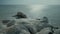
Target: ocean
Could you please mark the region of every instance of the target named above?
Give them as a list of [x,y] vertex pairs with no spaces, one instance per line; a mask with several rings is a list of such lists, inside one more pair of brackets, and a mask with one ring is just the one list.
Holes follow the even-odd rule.
[[60,27],[60,5],[0,5],[0,20],[3,19],[16,19],[13,17],[11,17],[17,14],[17,12],[21,12],[20,11],[26,14],[28,18],[38,19],[42,19],[45,15],[49,20],[49,23],[55,26],[56,26]]

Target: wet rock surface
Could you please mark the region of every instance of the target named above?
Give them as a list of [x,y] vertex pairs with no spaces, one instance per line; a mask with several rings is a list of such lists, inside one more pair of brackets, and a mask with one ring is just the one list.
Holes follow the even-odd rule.
[[[48,31],[50,32],[49,30],[51,29],[48,29],[48,31],[46,31],[47,29],[44,29],[44,28],[51,27],[51,25],[47,23],[44,23],[45,22],[41,23],[41,21],[40,20],[35,20],[35,19],[16,19],[16,20],[12,20],[6,25],[9,26],[9,27],[6,28],[4,31],[6,31],[3,34],[45,34],[46,33],[46,34],[49,34],[47,33]],[[10,24],[11,26],[9,26]],[[44,29],[44,30],[43,29]],[[42,32],[41,32],[42,31]],[[45,32],[45,33],[44,32]],[[2,34],[2,33],[1,34]]]

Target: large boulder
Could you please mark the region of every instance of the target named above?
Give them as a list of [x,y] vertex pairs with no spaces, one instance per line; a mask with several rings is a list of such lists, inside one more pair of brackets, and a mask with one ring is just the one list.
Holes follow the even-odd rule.
[[[26,33],[26,34],[29,33],[29,34],[36,34],[38,32],[47,27],[50,27],[51,26],[50,24],[42,22],[40,20],[36,20],[36,19],[28,19],[29,18],[25,19],[25,18],[22,18],[22,19],[14,19],[8,22],[8,24],[5,25],[9,26],[9,27],[7,27],[8,28],[6,32],[7,34],[14,34],[18,32],[18,34],[23,33],[23,34]],[[12,25],[13,27],[11,27]],[[9,27],[10,27],[10,28]],[[10,31],[11,30],[11,31]],[[27,32],[27,33],[26,32]]]

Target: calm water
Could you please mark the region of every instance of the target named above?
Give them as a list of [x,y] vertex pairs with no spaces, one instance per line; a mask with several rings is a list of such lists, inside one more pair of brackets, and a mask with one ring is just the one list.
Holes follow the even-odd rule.
[[12,16],[16,14],[17,12],[21,11],[27,15],[29,19],[30,18],[34,18],[34,19],[38,18],[42,18],[43,16],[47,16],[49,18],[49,22],[53,24],[54,25],[59,26],[60,24],[60,5],[0,5],[0,19],[14,19]]

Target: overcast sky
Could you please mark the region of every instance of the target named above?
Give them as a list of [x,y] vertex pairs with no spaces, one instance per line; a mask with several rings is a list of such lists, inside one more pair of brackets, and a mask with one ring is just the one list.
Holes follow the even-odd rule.
[[60,4],[60,0],[0,0],[0,4]]

